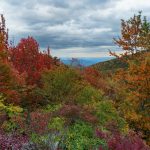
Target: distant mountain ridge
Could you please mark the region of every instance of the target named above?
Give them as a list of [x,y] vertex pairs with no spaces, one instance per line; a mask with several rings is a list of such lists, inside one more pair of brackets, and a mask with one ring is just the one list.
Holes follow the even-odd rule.
[[[119,69],[126,69],[128,68],[128,64],[123,61],[120,60],[120,59],[113,57],[112,58],[112,59],[105,61],[96,63],[96,64],[91,65],[91,67],[95,68],[95,69],[104,73],[109,73],[107,72],[113,73]],[[142,52],[138,52],[133,55],[123,56],[125,58],[129,60],[132,60],[135,59],[137,56],[138,60],[141,56],[141,59],[143,55],[146,55],[144,54],[149,52],[145,51],[140,51]]]
[[113,57],[102,57],[96,58],[90,57],[92,58],[88,57],[76,58],[71,58],[64,57],[60,58],[60,61],[67,65],[72,65],[73,62],[73,65],[79,65],[80,63],[81,66],[85,66],[85,67],[93,65],[98,63],[101,62],[107,61],[113,59]]

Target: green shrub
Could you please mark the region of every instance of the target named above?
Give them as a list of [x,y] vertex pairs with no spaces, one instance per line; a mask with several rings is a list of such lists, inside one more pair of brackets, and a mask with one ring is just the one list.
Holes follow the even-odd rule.
[[80,90],[82,86],[83,85],[80,85],[81,78],[78,73],[74,70],[72,69],[68,69],[60,67],[52,71],[48,71],[43,74],[42,79],[44,85],[42,89],[39,90],[40,94],[44,97],[45,100],[50,102],[51,103],[66,101],[74,101],[75,98],[77,94]]
[[48,125],[49,132],[45,133],[47,134],[41,135],[40,135],[36,133],[32,132],[31,134],[31,138],[32,142],[36,143],[38,146],[39,144],[42,149],[55,149],[59,146],[58,145],[60,142],[64,134],[64,119],[59,117],[54,117],[56,118],[52,118]]
[[54,117],[56,118],[52,118],[52,119],[49,123],[48,128],[52,130],[62,131],[64,127],[64,119],[59,117]]
[[77,98],[77,102],[82,104],[86,104],[94,101],[97,102],[98,102],[103,99],[104,99],[102,92],[89,85],[88,85],[84,87],[80,92]]
[[77,121],[75,124],[70,127],[69,127],[68,132],[67,130],[65,136],[64,134],[64,139],[65,140],[61,141],[61,148],[71,150],[81,150],[85,149],[83,150],[95,149],[99,147],[101,144],[104,147],[106,147],[106,142],[104,140],[98,139],[95,135],[94,129],[91,125],[81,121]]
[[112,124],[110,123],[116,123],[116,127],[118,127],[118,130],[123,131],[127,130],[128,126],[125,120],[121,117],[119,115],[117,111],[113,105],[114,104],[110,101],[102,101],[98,103],[97,103],[95,107],[95,113],[98,118],[99,118],[99,122],[101,126],[105,126],[110,124],[108,123]]
[[13,106],[12,104],[6,105],[4,102],[5,98],[1,95],[0,96],[0,114],[4,114],[2,113],[6,114],[7,117],[3,123],[2,121],[2,125],[1,123],[3,129],[9,132],[14,131],[16,129],[17,125],[18,124],[14,123],[11,119],[13,119],[11,118],[18,115],[22,113],[23,111],[23,109],[19,106]]

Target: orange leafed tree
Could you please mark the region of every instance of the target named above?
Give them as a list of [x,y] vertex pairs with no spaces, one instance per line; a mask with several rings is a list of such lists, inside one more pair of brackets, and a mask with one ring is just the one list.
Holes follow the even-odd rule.
[[122,19],[121,22],[121,34],[120,38],[116,39],[114,37],[114,40],[115,44],[119,46],[123,52],[123,53],[119,55],[114,52],[110,51],[110,54],[119,58],[120,57],[124,56],[124,58],[126,58],[125,56],[129,55],[128,58],[129,59],[134,54],[138,52],[141,52],[147,50],[149,51],[150,47],[150,41],[149,43],[150,33],[149,35],[150,29],[150,23],[148,22],[146,17],[142,18],[141,12],[139,12],[139,15],[135,15],[128,20],[126,21]]
[[126,52],[121,55],[117,55],[116,53],[110,53],[113,55],[128,63],[128,68],[127,70],[121,69],[116,73],[116,77],[115,79],[118,86],[117,92],[120,94],[120,101],[118,100],[116,101],[118,107],[123,114],[125,118],[129,121],[130,125],[137,130],[142,132],[147,140],[148,142],[148,137],[150,133],[150,116],[149,118],[150,110],[150,74],[150,48],[149,44],[150,38],[150,26],[145,17],[142,21],[141,14],[137,15],[139,16],[135,16],[127,21],[122,21],[122,23],[121,38],[117,39],[115,39],[116,44],[122,48]]

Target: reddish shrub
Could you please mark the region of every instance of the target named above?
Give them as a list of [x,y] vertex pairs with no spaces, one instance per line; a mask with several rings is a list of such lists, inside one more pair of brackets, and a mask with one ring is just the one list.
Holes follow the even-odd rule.
[[[107,141],[108,147],[111,150],[150,150],[150,149],[140,137],[134,132],[129,132],[126,136],[120,135],[122,134],[116,133],[111,135],[110,133],[105,133],[101,131],[97,130],[96,133],[99,138],[104,139]],[[100,149],[101,150],[101,146]]]
[[90,123],[94,124],[98,122],[98,120],[95,116],[91,114],[91,112],[86,110],[80,106],[73,104],[67,104],[65,105],[59,110],[58,114],[62,116],[67,118],[69,120],[66,120],[70,123],[74,123],[76,119],[80,119]]

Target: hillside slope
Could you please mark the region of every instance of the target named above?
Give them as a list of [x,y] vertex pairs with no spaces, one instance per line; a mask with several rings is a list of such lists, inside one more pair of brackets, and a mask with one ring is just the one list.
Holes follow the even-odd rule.
[[116,71],[117,69],[122,68],[127,68],[127,64],[123,63],[123,62],[116,58],[114,58],[114,59],[102,62],[98,63],[95,64],[90,67],[92,67],[99,71],[101,71],[105,73],[111,72],[112,73]]
[[135,59],[142,61],[144,60],[143,56],[145,56],[149,55],[149,51],[142,51],[138,52],[132,55],[125,56],[124,55],[122,59],[122,60],[119,59],[117,58],[116,58],[102,62],[97,63],[93,65],[90,66],[94,68],[95,68],[95,69],[104,73],[109,73],[107,72],[113,73],[118,69],[122,68],[127,69],[128,67],[127,63],[124,62],[126,61],[122,61],[123,60],[129,60],[131,61],[133,60],[137,60]]

